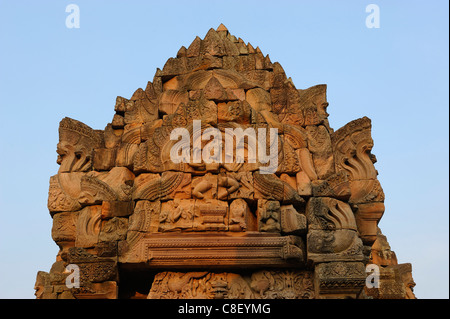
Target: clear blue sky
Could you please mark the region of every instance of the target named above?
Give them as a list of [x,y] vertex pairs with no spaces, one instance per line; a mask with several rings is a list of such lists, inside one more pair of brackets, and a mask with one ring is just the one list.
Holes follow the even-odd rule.
[[[401,262],[412,262],[417,298],[449,298],[449,248],[449,170],[449,83],[448,0],[414,1],[312,1],[113,1],[40,1],[0,0],[0,108],[2,116],[0,147],[0,298],[34,298],[34,282],[38,270],[49,271],[58,250],[51,238],[52,221],[46,207],[49,177],[57,173],[56,154],[59,121],[66,116],[77,119],[96,129],[102,129],[112,120],[116,96],[130,97],[135,90],[152,80],[157,67],[162,68],[169,57],[174,57],[181,46],[188,46],[197,35],[203,38],[209,29],[224,23],[231,33],[270,55],[272,62],[279,61],[298,89],[322,83],[328,84],[329,118],[332,128],[337,129],[352,120],[364,116],[371,117],[379,177],[386,195],[386,212],[379,224]],[[372,2],[380,7],[380,29],[367,29],[365,8]],[[66,5],[76,3],[80,9],[80,29],[66,28]]]

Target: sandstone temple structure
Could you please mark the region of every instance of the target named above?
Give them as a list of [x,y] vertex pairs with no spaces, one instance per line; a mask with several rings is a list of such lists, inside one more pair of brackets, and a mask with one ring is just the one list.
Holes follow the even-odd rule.
[[[138,88],[130,98],[117,97],[111,122],[101,131],[66,117],[60,122],[57,148],[59,171],[50,178],[48,207],[53,223],[52,238],[60,249],[49,272],[38,271],[35,287],[37,299],[142,298],[272,299],[277,298],[414,298],[411,264],[399,264],[378,224],[385,210],[383,190],[377,178],[370,119],[364,117],[350,122],[336,131],[329,126],[327,110],[326,84],[298,90],[279,63],[274,63],[258,49],[231,34],[221,24],[216,30],[210,29],[204,38],[196,37],[188,48],[183,47],[158,70],[145,89]],[[190,137],[186,161],[173,161],[172,152],[181,139],[171,136],[176,128],[182,128]],[[266,165],[263,161],[249,161],[255,145],[277,165],[271,173],[260,169]],[[204,133],[209,129],[224,140],[228,137],[235,149],[225,149],[223,142],[205,152],[206,147],[213,139]],[[237,132],[250,132],[249,128],[266,138],[254,143],[254,135],[248,134],[239,139]],[[200,161],[193,160],[196,154],[204,154]],[[269,128],[275,129],[276,135],[269,135]]]

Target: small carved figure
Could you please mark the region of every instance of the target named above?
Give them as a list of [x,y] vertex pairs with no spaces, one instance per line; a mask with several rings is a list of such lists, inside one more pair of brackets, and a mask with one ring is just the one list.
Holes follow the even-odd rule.
[[280,219],[280,203],[277,201],[268,201],[265,206],[265,208],[261,211],[259,227],[259,230],[263,232],[281,232]]

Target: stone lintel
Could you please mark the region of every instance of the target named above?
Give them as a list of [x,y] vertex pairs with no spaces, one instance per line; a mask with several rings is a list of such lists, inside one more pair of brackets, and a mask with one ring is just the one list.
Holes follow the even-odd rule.
[[303,267],[305,262],[304,251],[304,244],[301,238],[296,236],[281,236],[277,234],[263,234],[256,232],[248,232],[244,234],[227,234],[219,233],[197,234],[153,234],[142,239],[123,256],[119,257],[119,263],[126,265],[142,263],[148,268],[181,269],[192,269],[201,267],[216,268],[226,267],[231,268],[279,267]]

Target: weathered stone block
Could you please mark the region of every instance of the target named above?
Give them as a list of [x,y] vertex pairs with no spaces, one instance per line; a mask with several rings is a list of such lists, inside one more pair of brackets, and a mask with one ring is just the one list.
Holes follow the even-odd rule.
[[115,165],[116,158],[117,154],[116,153],[116,149],[111,149],[105,148],[103,149],[95,149],[94,152],[94,159],[93,166],[94,170],[100,171],[104,171],[111,170]]
[[291,205],[285,205],[280,207],[281,213],[280,217],[281,221],[281,232],[285,234],[297,235],[301,235],[306,233],[307,227],[307,223],[305,215],[298,213],[296,209]]

